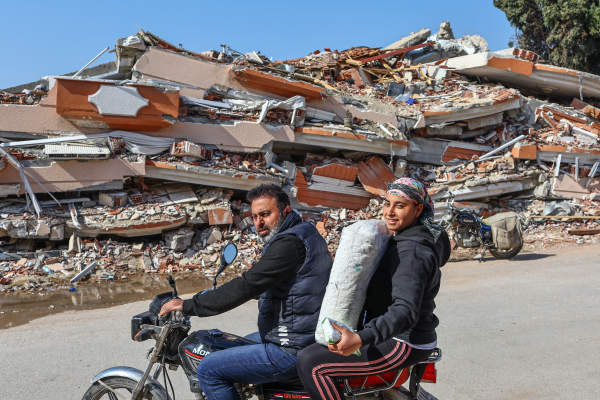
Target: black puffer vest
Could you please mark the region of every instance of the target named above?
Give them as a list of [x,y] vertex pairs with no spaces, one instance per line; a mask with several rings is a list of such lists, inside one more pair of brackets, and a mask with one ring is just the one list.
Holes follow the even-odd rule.
[[271,244],[278,236],[291,234],[297,236],[304,244],[306,248],[306,258],[304,263],[297,274],[261,295],[259,301],[259,309],[258,326],[262,341],[275,344],[279,346],[301,349],[315,342],[314,336],[320,310],[332,265],[332,259],[325,241],[311,222],[303,222],[297,212],[292,212],[286,219],[279,232],[264,246],[263,255]]

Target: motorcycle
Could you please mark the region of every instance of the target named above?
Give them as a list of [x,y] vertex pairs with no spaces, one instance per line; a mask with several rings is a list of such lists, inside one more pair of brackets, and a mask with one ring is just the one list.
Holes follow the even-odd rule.
[[[146,354],[148,362],[144,371],[135,368],[123,366],[110,368],[101,372],[92,379],[92,384],[84,395],[82,400],[98,400],[105,398],[112,400],[168,400],[175,399],[175,393],[167,371],[176,371],[181,366],[189,382],[189,389],[196,399],[206,399],[196,375],[197,368],[202,359],[213,352],[235,347],[256,344],[251,340],[216,329],[202,330],[190,333],[191,326],[189,317],[179,311],[169,313],[162,317],[157,316],[163,304],[178,297],[176,284],[171,275],[167,275],[167,279],[173,291],[156,295],[147,311],[131,318],[131,336],[134,341],[141,342],[151,339],[155,339],[155,344]],[[359,396],[363,399],[373,398],[382,394],[392,400],[437,400],[420,386],[422,382],[435,383],[437,376],[435,365],[442,357],[441,350],[437,347],[427,361],[412,367],[368,377],[340,381],[349,397]],[[291,399],[310,399],[299,379],[300,378],[257,385],[242,383],[234,384],[243,400],[249,400],[255,396],[260,400]],[[237,247],[233,244],[229,244],[221,250],[221,265],[214,279],[212,291],[216,288],[218,275],[237,258]],[[409,381],[408,390],[401,385]],[[163,384],[159,383],[161,373],[163,377]]]
[[442,225],[459,247],[468,248],[483,248],[483,252],[478,256],[479,262],[484,261],[484,256],[487,249],[497,259],[510,259],[516,256],[521,250],[523,246],[523,223],[521,215],[513,212],[498,213],[491,217],[483,219],[468,209],[460,209],[455,206],[455,195],[450,191],[446,204],[446,209],[442,218]]

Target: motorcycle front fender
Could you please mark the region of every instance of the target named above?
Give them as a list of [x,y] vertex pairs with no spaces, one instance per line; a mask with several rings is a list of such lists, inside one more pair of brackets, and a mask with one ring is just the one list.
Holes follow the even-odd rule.
[[[91,380],[92,384],[109,377],[118,377],[127,378],[138,382],[141,380],[144,373],[140,370],[129,367],[121,366],[119,367],[115,367],[102,371]],[[146,380],[145,387],[152,389],[161,396],[158,400],[169,400],[166,391],[158,381],[151,376],[148,376]]]

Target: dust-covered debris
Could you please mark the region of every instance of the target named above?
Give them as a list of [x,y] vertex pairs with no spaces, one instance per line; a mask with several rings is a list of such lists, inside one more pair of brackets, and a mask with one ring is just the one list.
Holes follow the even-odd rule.
[[[404,176],[423,181],[436,204],[436,219],[440,220],[446,200],[453,194],[459,207],[472,210],[483,218],[505,211],[519,212],[527,222],[524,250],[568,244],[579,245],[598,242],[600,215],[600,95],[593,83],[600,78],[543,64],[536,54],[515,48],[490,53],[485,40],[478,35],[455,37],[448,20],[434,33],[427,28],[393,42],[340,50],[327,47],[290,60],[276,61],[254,49],[241,52],[223,44],[221,50],[191,51],[145,31],[116,41],[116,63],[85,70],[78,76],[58,76],[0,91],[0,292],[39,293],[94,282],[119,280],[135,274],[190,273],[215,276],[222,247],[235,242],[241,254],[225,273],[235,277],[258,261],[262,247],[254,230],[245,192],[263,183],[278,184],[290,195],[293,208],[318,228],[334,257],[342,229],[355,221],[382,217],[381,201],[389,182]],[[473,250],[455,250],[454,257],[473,257]],[[551,76],[554,87],[544,83]],[[118,101],[121,108],[108,107]]]

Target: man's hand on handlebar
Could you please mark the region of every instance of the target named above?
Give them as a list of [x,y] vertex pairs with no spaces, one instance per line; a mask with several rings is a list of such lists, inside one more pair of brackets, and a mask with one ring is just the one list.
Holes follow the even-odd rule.
[[181,299],[173,299],[163,305],[160,311],[159,316],[162,316],[172,311],[183,311],[183,300]]

